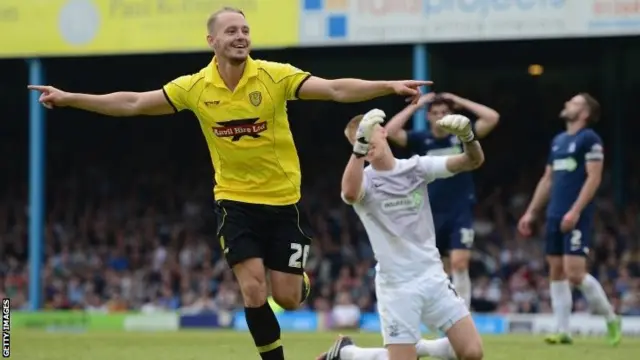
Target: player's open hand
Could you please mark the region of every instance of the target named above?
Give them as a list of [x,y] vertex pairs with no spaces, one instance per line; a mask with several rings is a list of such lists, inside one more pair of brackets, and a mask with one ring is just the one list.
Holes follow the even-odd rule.
[[391,82],[391,86],[395,94],[409,97],[408,98],[407,101],[415,104],[419,100],[421,93],[420,86],[426,86],[434,84],[432,81],[408,80],[404,80],[402,81],[395,81]]
[[474,135],[471,126],[471,121],[466,116],[455,114],[445,116],[441,119],[436,122],[439,127],[452,134],[457,136],[464,142],[469,142],[474,139]]
[[532,213],[528,212],[526,212],[520,219],[517,227],[520,234],[526,237],[530,237],[532,234],[532,226],[535,220],[535,219]]
[[58,89],[51,86],[29,85],[27,89],[34,91],[38,91],[41,93],[39,101],[42,105],[49,109],[53,109],[55,107],[63,107],[68,105],[69,97],[69,93]]
[[580,214],[576,212],[572,211],[568,211],[563,217],[560,227],[562,232],[564,233],[568,233],[575,229],[576,226],[580,218]]

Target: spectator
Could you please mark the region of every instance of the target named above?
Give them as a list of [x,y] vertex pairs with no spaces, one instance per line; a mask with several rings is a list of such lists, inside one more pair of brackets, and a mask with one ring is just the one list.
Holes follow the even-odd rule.
[[[81,143],[82,133],[51,138],[52,158],[57,159],[47,170],[48,196],[46,214],[44,261],[42,272],[44,301],[46,309],[82,309],[93,312],[139,310],[148,312],[181,310],[187,312],[233,311],[243,307],[238,287],[219,250],[214,214],[211,210],[211,171],[206,158],[194,158],[190,132],[179,134],[182,124],[173,131],[159,131],[149,137],[147,125],[131,130],[133,140],[114,146]],[[547,146],[548,139],[534,134],[519,147],[518,161],[502,149],[510,149],[509,132],[522,130],[510,126],[508,119],[518,117],[518,127],[539,122],[517,107],[517,93],[497,96],[503,105],[504,128],[496,130],[503,133],[486,139],[487,165],[477,173],[478,193],[475,222],[476,238],[471,269],[474,284],[472,306],[476,312],[515,313],[550,313],[547,276],[544,264],[542,231],[531,239],[521,239],[514,227],[535,186],[532,180],[539,178],[544,157],[538,150]],[[315,138],[319,133],[339,136],[342,124],[330,129],[321,112],[307,111],[303,114],[309,118],[298,131],[305,186],[300,210],[309,214],[315,234],[306,268],[313,282],[312,295],[304,306],[333,315],[341,326],[352,326],[361,313],[375,311],[376,303],[373,279],[375,260],[365,231],[351,210],[339,197],[340,172],[349,150],[333,143],[319,145]],[[612,181],[605,179],[596,201],[597,212],[593,250],[590,254],[591,271],[601,282],[621,314],[640,315],[640,174],[628,165],[627,202],[623,207],[614,201]],[[9,174],[23,173],[24,159],[12,155],[4,157],[0,167],[7,169],[0,192],[0,293],[13,299],[13,308],[28,307],[28,198],[24,179]],[[7,154],[20,154],[23,144],[16,139],[3,137],[0,145]],[[635,144],[626,153],[631,165],[639,163]],[[575,296],[575,311],[588,311],[580,296]],[[120,128],[107,136],[119,139]]]
[[361,313],[360,308],[353,301],[350,294],[347,292],[341,292],[337,294],[337,299],[332,310],[332,316],[333,324],[335,329],[358,329]]

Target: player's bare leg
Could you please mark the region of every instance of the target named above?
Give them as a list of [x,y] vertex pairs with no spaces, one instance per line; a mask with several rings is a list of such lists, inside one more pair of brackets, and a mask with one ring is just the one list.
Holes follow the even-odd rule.
[[262,259],[258,258],[251,258],[233,266],[233,271],[238,281],[243,298],[245,309],[245,316],[248,327],[258,351],[263,360],[284,360],[284,352],[281,344],[280,335],[280,327],[275,315],[267,302],[267,288],[265,268]]
[[465,302],[468,308],[469,306],[470,308],[472,291],[471,290],[471,282],[469,274],[469,264],[471,257],[471,251],[466,249],[452,249],[449,256],[450,262],[450,272],[453,284],[458,294]]
[[262,305],[266,302],[267,294],[267,285],[266,281],[265,270],[262,259],[258,258],[251,258],[233,266],[233,271],[238,281],[243,298],[244,304],[247,307],[258,307]]
[[413,360],[417,359],[417,352],[415,344],[392,344],[387,346],[388,356],[388,360]]
[[308,297],[310,290],[310,284],[308,276],[306,274],[300,275],[281,272],[272,270],[270,273],[270,279],[272,295],[274,300],[278,305],[287,310],[296,310],[304,300]]
[[615,313],[613,307],[609,301],[605,292],[598,280],[586,271],[586,259],[584,256],[572,255],[567,255],[563,257],[564,270],[570,283],[574,286],[581,290],[593,312],[599,315],[603,315],[606,319],[608,331],[608,340],[611,345],[618,345],[621,339],[621,323],[620,319]]
[[445,359],[456,359],[456,355],[458,360],[481,360],[483,357],[483,344],[480,336],[470,315],[468,315],[457,322],[446,331],[446,334],[449,340],[452,350],[456,353]]
[[550,344],[571,344],[572,340],[570,333],[569,323],[572,309],[572,294],[570,284],[565,274],[562,258],[561,256],[547,256],[547,261],[549,266],[550,282],[550,288],[551,304],[556,321],[557,333],[546,337],[545,341]]

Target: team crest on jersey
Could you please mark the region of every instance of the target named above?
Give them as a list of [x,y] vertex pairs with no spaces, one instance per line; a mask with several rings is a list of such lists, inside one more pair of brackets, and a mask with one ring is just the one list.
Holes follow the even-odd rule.
[[249,93],[249,99],[252,105],[257,106],[258,106],[261,104],[262,100],[262,96],[261,92],[257,91],[256,91]]
[[260,118],[251,118],[249,119],[241,119],[218,122],[219,127],[213,127],[214,134],[219,137],[232,137],[232,141],[239,141],[244,135],[253,138],[260,138],[259,134],[267,129],[267,122],[256,123]]

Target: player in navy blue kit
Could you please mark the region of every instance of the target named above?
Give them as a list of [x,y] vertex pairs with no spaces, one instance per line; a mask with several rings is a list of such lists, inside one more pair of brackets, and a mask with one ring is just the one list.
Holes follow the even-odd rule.
[[[437,94],[429,93],[422,96],[416,104],[411,104],[391,119],[386,126],[388,137],[394,144],[406,148],[416,155],[447,155],[463,153],[462,145],[456,136],[451,135],[438,127],[436,122],[452,112],[454,106],[461,107],[478,116],[473,128],[477,138],[483,138],[493,130],[499,121],[499,114],[491,108],[453,94],[445,93]],[[473,221],[473,206],[475,202],[475,194],[472,173],[461,173],[449,178],[437,180],[428,185],[429,199],[433,214],[438,249],[443,257],[449,257],[450,265],[445,267],[451,275],[454,287],[469,307],[471,299],[471,283],[468,270],[474,238]],[[425,105],[429,105],[427,116],[430,131],[405,131],[403,127],[416,111]]]
[[518,223],[518,229],[525,236],[532,235],[532,226],[538,214],[548,201],[546,216],[546,252],[550,275],[550,292],[553,311],[556,318],[558,334],[546,337],[546,342],[552,344],[571,344],[569,321],[572,308],[572,297],[571,286],[579,288],[594,312],[605,316],[607,322],[608,340],[612,345],[617,345],[621,339],[621,324],[597,279],[588,273],[586,257],[589,251],[595,210],[593,200],[601,181],[604,159],[602,139],[588,126],[598,121],[600,112],[600,104],[589,94],[581,93],[568,100],[559,116],[566,122],[566,131],[559,134],[553,139],[545,171],[537,186],[529,207]]

